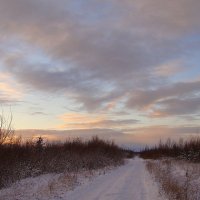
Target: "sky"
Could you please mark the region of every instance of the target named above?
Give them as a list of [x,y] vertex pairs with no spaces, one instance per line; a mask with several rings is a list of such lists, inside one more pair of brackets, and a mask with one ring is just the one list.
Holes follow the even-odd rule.
[[50,139],[59,139],[74,135],[88,135],[93,134],[106,135],[119,141],[133,142],[139,144],[152,143],[161,138],[172,137],[176,138],[196,135],[200,133],[200,42],[200,0],[194,0],[109,0],[58,0],[0,0],[0,102],[3,113],[9,117],[11,109],[13,117],[13,127],[25,136],[41,134],[41,130],[45,131],[45,136]]

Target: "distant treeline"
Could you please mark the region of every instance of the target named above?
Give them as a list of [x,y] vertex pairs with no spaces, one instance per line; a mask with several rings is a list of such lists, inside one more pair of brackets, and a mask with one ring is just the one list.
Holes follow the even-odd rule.
[[173,141],[169,139],[165,142],[161,142],[157,145],[153,147],[147,147],[143,150],[140,152],[140,156],[145,159],[156,159],[164,157],[172,157],[180,159],[188,160],[194,162],[200,162],[200,137],[196,137],[188,140],[185,140],[181,139],[177,142]]

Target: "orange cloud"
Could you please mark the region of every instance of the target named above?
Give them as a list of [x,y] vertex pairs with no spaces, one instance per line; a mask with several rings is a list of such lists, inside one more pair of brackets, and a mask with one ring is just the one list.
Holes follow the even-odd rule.
[[21,97],[22,97],[23,94],[20,85],[15,82],[11,79],[11,75],[10,75],[7,73],[2,73],[1,71],[0,76],[0,92],[1,96],[5,97],[7,99],[17,99]]
[[59,128],[74,129],[84,129],[93,128],[93,125],[97,123],[102,120],[105,120],[106,118],[104,116],[91,114],[75,113],[67,113],[58,117],[63,121],[64,121],[64,125],[59,126]]
[[180,60],[176,60],[174,61],[170,61],[172,62],[165,63],[155,68],[155,74],[159,76],[167,77],[169,76],[176,75],[178,73],[183,72],[181,71],[185,70],[182,66],[182,64]]
[[140,121],[136,120],[137,119],[111,119],[104,115],[98,114],[100,115],[92,114],[86,114],[72,113],[68,113],[60,116],[59,117],[63,122],[64,120],[64,124],[58,127],[60,129],[84,129],[103,128],[116,128],[131,127]]

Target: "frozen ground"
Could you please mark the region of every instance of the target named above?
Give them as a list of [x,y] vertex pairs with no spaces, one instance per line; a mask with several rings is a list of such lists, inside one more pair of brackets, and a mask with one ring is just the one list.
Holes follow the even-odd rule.
[[[0,200],[23,200],[27,199],[32,200],[44,200],[48,199],[55,200],[123,200],[162,200],[158,193],[158,189],[156,184],[153,181],[151,177],[145,169],[145,165],[144,160],[137,158],[131,160],[127,161],[127,164],[117,168],[109,171],[98,176],[93,176],[92,180],[90,174],[86,175],[78,176],[77,179],[73,177],[69,176],[59,175],[46,175],[35,178],[27,179],[23,180],[18,183],[13,185],[11,188],[0,190]],[[66,184],[68,184],[69,180],[71,181],[71,190],[67,190]],[[77,186],[77,182],[81,182],[83,183]]]

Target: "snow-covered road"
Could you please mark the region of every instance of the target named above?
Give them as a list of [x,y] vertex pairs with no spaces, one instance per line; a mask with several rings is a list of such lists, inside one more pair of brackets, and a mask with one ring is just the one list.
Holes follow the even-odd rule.
[[68,192],[66,196],[66,200],[125,200],[160,200],[157,187],[148,173],[145,168],[145,164],[143,160],[138,158],[134,158],[136,159],[129,160],[127,164],[114,170],[107,174],[97,177],[92,181],[78,187],[73,191]]
[[152,178],[146,170],[145,167],[145,161],[139,158],[127,160],[126,164],[117,168],[113,168],[112,170],[108,170],[105,174],[97,175],[100,171],[96,171],[96,175],[91,176],[87,177],[85,175],[79,176],[78,181],[82,183],[78,187],[76,183],[74,186],[74,190],[69,190],[69,179],[68,175],[62,174],[48,174],[33,178],[28,178],[20,181],[13,185],[9,188],[0,190],[0,200],[67,200],[165,200],[159,196],[158,189]]

